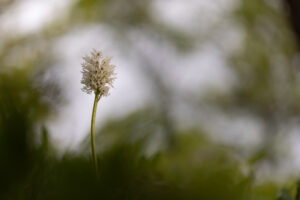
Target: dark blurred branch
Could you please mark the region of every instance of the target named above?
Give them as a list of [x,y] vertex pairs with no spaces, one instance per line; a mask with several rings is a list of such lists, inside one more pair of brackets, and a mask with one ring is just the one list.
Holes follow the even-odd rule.
[[300,1],[298,0],[283,0],[286,5],[290,21],[290,22],[298,40],[298,45],[300,45]]

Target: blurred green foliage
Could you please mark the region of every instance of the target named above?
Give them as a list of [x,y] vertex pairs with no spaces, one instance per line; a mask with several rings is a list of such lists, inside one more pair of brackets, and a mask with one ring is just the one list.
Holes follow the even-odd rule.
[[298,54],[296,39],[288,21],[287,15],[284,11],[283,2],[278,1],[276,5],[282,6],[274,6],[272,2],[266,1],[253,1],[241,0],[239,6],[233,13],[233,18],[243,32],[242,47],[230,55],[228,59],[233,73],[236,79],[233,88],[227,93],[217,94],[210,99],[213,105],[222,109],[228,114],[237,113],[243,113],[253,117],[261,123],[265,135],[263,139],[261,147],[257,148],[250,161],[254,166],[267,160],[275,165],[282,159],[273,151],[276,147],[274,143],[275,139],[280,133],[280,127],[284,126],[298,119],[300,115],[299,71]]
[[234,107],[245,109],[258,117],[262,118],[267,121],[282,116],[279,120],[285,120],[282,118],[288,118],[299,115],[300,108],[298,103],[299,101],[299,87],[297,79],[297,65],[293,63],[297,53],[297,49],[294,36],[287,22],[287,16],[280,10],[272,7],[266,3],[257,3],[257,1],[249,1],[245,0],[241,2],[241,7],[236,11],[235,16],[245,32],[243,43],[243,48],[232,56],[232,65],[239,81],[239,85],[233,90],[234,94],[230,94],[230,98],[234,98],[232,103]]
[[[145,138],[149,137],[153,129],[164,121],[158,118],[153,109],[148,109],[107,125],[103,130],[99,130],[99,134],[107,134],[113,137],[115,142],[99,154],[100,176],[96,177],[89,156],[66,154],[62,158],[58,158],[48,141],[48,134],[46,129],[36,125],[46,116],[50,109],[49,105],[42,100],[43,93],[33,87],[29,71],[27,67],[1,74],[0,84],[1,94],[0,102],[1,108],[0,151],[1,155],[0,182],[0,199],[121,199],[249,199],[253,196],[263,199],[272,199],[276,194],[276,187],[267,185],[261,190],[262,186],[256,187],[252,186],[251,177],[243,174],[241,170],[239,161],[232,156],[232,151],[226,147],[219,147],[197,131],[189,131],[176,134],[176,148],[166,149],[148,156],[144,154]],[[41,142],[36,141],[36,134],[40,134]],[[264,196],[264,192],[271,190],[270,196]]]
[[[151,129],[162,122],[158,119],[151,109],[130,116],[115,123],[108,124],[100,133],[118,136],[117,141],[99,155],[100,175],[97,179],[89,157],[67,154],[60,158],[56,157],[48,141],[46,128],[36,129],[36,123],[46,116],[49,106],[42,101],[42,93],[38,91],[32,86],[28,71],[25,67],[6,74],[1,74],[0,84],[1,94],[1,109],[0,150],[1,156],[0,181],[0,199],[126,199],[250,199],[249,194],[257,196],[261,199],[269,199],[276,194],[276,187],[268,186],[262,191],[256,191],[251,184],[251,179],[241,173],[239,162],[232,157],[232,152],[225,147],[218,147],[196,131],[190,131],[183,133],[178,133],[177,144],[176,148],[163,151],[146,157],[143,152],[144,145],[142,141],[152,133]],[[37,143],[33,137],[41,131],[41,142]],[[263,196],[264,191],[271,189],[271,196]],[[136,135],[137,139],[131,140]]]
[[[153,73],[154,80],[163,95],[159,109],[150,106],[137,111],[123,118],[110,121],[98,131],[97,141],[100,176],[96,178],[90,155],[89,138],[83,141],[78,154],[66,153],[61,157],[51,142],[48,131],[44,124],[45,120],[55,112],[55,105],[60,103],[57,98],[61,93],[60,89],[55,83],[45,83],[41,81],[46,66],[51,64],[52,55],[48,55],[46,43],[51,43],[54,37],[67,31],[73,26],[91,23],[107,23],[118,34],[126,49],[130,43],[123,34],[130,29],[139,28],[156,34],[172,43],[178,50],[191,51],[195,41],[179,30],[175,30],[156,21],[150,15],[151,1],[133,0],[129,3],[121,0],[78,0],[72,8],[69,18],[65,23],[58,22],[40,33],[39,37],[34,35],[5,42],[0,58],[0,191],[0,200],[65,199],[163,199],[244,200],[299,200],[300,196],[299,182],[286,189],[280,189],[281,185],[274,182],[256,183],[255,178],[255,164],[274,156],[269,139],[279,131],[277,125],[300,115],[298,81],[295,73],[296,67],[293,61],[296,53],[293,36],[287,24],[284,14],[264,1],[254,0],[242,0],[232,17],[244,31],[243,47],[228,58],[238,82],[228,94],[217,94],[211,104],[228,112],[245,111],[263,122],[267,138],[263,145],[249,158],[243,158],[235,148],[217,143],[209,138],[204,130],[198,129],[176,130],[166,108],[170,97],[160,78]],[[7,60],[10,56],[18,60],[20,64],[10,64]],[[146,59],[141,58],[145,65],[152,66]],[[14,1],[6,1],[6,7]],[[131,51],[139,52],[139,48]]]

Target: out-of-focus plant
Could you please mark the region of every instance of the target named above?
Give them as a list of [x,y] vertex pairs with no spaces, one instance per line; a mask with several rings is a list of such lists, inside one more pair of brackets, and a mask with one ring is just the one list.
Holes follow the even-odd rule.
[[[21,68],[13,68],[4,72],[0,73],[0,156],[1,160],[0,171],[0,199],[10,198],[15,199],[17,194],[22,190],[22,187],[30,178],[32,171],[38,172],[44,162],[50,154],[51,149],[48,144],[48,136],[47,131],[44,126],[45,119],[52,113],[54,108],[46,97],[50,97],[52,88],[57,88],[54,90],[59,91],[55,84],[46,84],[39,81],[39,87],[36,87],[36,80],[39,80],[42,74],[34,72],[35,68],[31,66],[24,66]],[[9,194],[13,194],[12,196],[5,196]],[[51,101],[56,99],[54,97]]]

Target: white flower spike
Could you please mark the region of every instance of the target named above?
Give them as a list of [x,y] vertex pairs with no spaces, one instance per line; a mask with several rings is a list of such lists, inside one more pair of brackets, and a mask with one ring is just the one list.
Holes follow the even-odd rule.
[[85,56],[83,57],[84,61],[82,64],[82,74],[83,74],[81,82],[84,86],[81,90],[89,94],[92,92],[101,96],[108,96],[110,87],[113,87],[113,83],[116,78],[116,73],[114,72],[115,66],[110,64],[112,57],[107,57],[103,59],[102,60],[103,55],[101,51],[98,51],[94,49],[91,53],[91,56]]
[[95,133],[95,126],[96,114],[98,102],[102,96],[108,96],[110,87],[113,87],[113,83],[116,78],[116,73],[114,72],[115,66],[110,64],[112,57],[107,57],[102,60],[102,52],[94,49],[91,53],[91,56],[83,56],[84,61],[82,64],[82,74],[83,74],[81,82],[84,85],[82,89],[85,92],[89,94],[94,92],[95,96],[92,114],[91,125],[91,148],[94,166],[98,176],[98,165],[96,152]]

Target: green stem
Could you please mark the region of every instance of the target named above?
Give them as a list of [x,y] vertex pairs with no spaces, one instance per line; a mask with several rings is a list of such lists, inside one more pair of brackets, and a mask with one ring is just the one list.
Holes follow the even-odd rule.
[[98,102],[100,99],[99,93],[96,93],[95,96],[93,108],[91,124],[91,142],[92,154],[94,166],[97,174],[98,176],[98,165],[96,151],[95,134],[95,123],[97,108]]

